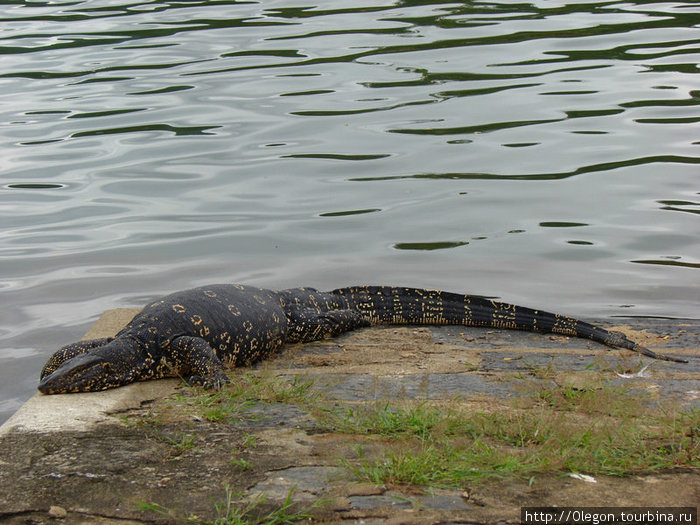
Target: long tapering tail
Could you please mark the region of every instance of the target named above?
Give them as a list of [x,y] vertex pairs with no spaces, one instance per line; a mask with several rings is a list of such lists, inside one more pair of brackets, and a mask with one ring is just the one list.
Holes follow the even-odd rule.
[[589,339],[614,347],[626,348],[656,359],[686,363],[683,359],[658,354],[628,339],[622,335],[567,316],[491,300],[482,297],[432,290],[384,286],[360,286],[336,289],[329,293],[344,297],[349,308],[357,310],[373,324],[465,325],[523,330],[535,332],[560,334]]

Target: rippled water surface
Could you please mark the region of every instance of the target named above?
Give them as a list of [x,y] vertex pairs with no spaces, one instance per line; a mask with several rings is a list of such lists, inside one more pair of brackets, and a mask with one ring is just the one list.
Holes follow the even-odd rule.
[[78,338],[105,308],[140,305],[161,293],[209,282],[237,282],[274,287],[309,285],[323,288],[358,283],[404,284],[487,295],[584,317],[643,316],[698,317],[700,90],[700,7],[696,1],[601,1],[471,2],[328,0],[316,5],[288,1],[202,1],[61,0],[1,2],[0,15],[0,422],[34,392],[41,364],[56,347]]

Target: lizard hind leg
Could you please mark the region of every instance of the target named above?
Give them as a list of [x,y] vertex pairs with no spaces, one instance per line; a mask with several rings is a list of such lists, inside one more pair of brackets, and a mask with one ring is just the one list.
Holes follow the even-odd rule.
[[289,328],[286,341],[290,343],[305,343],[338,336],[346,332],[371,325],[370,321],[364,318],[358,310],[342,309],[320,312],[313,308],[294,308],[287,311],[289,323]]
[[113,336],[106,338],[102,338],[79,341],[62,347],[53,354],[48,360],[41,371],[40,378],[42,379],[52,373],[62,364],[66,361],[76,356],[107,344],[113,340]]

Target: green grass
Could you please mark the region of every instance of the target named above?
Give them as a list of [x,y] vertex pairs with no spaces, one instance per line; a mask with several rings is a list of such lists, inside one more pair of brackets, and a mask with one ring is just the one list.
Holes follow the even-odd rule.
[[294,490],[290,491],[282,503],[275,505],[269,505],[263,495],[247,503],[241,499],[245,495],[235,493],[226,487],[226,500],[222,503],[215,503],[216,518],[212,520],[203,520],[195,516],[191,516],[187,518],[180,518],[172,509],[158,504],[142,502],[138,505],[138,509],[144,511],[150,511],[173,520],[204,525],[287,525],[310,519],[312,515],[308,512],[319,504],[314,504],[306,508],[300,508],[292,502]]
[[651,405],[651,395],[641,390],[633,392],[631,386],[623,384],[613,384],[603,379],[598,374],[586,373],[592,376],[584,379],[580,385],[561,384],[552,376],[545,376],[534,380],[523,377],[520,384],[521,390],[527,395],[526,402],[537,401],[555,410],[570,411],[575,411],[590,415],[624,416],[630,414],[641,415],[647,411]]
[[189,406],[197,416],[211,422],[234,422],[240,419],[248,409],[260,402],[269,403],[308,404],[315,395],[312,391],[313,381],[300,379],[296,376],[290,378],[276,377],[268,373],[254,373],[250,372],[235,378],[231,383],[216,391],[192,387],[183,394],[175,395],[175,401]]
[[[437,403],[406,401],[396,403],[340,404],[333,407],[313,389],[310,381],[249,372],[236,377],[233,383],[215,392],[192,388],[177,401],[197,417],[212,422],[233,422],[242,417],[247,409],[257,403],[289,403],[298,405],[314,415],[319,430],[351,435],[357,444],[356,452],[339,461],[359,479],[379,484],[403,484],[437,486],[457,486],[494,478],[535,480],[541,474],[585,473],[591,475],[628,476],[678,468],[700,468],[700,408],[685,409],[655,404],[648,394],[604,380],[605,373],[593,371],[575,375],[576,385],[565,384],[550,367],[534,371],[520,381],[524,395],[510,400],[500,400],[501,406],[479,410],[467,407],[458,401]],[[251,468],[250,464],[233,454],[232,464],[240,469]],[[185,452],[189,444],[184,437],[175,447]],[[255,446],[255,436],[246,435],[246,446]]]
[[392,407],[389,402],[381,404],[352,406],[346,406],[334,411],[326,411],[327,417],[321,417],[321,426],[330,431],[358,434],[376,434],[388,437],[410,437],[427,438],[435,427],[445,421],[444,413],[440,410],[425,403],[420,403],[399,408]]
[[176,439],[165,436],[162,436],[162,439],[169,443],[173,448],[174,455],[179,455],[185,452],[190,451],[195,451],[196,449],[197,436],[190,434],[184,434],[178,438],[180,439]]
[[254,467],[253,466],[249,461],[243,458],[235,458],[230,461],[230,464],[240,470],[250,470]]
[[548,386],[533,393],[530,407],[518,409],[516,401],[510,408],[486,412],[421,403],[381,404],[348,407],[325,413],[324,424],[326,429],[355,435],[366,444],[358,458],[341,460],[343,464],[360,479],[379,484],[400,484],[456,486],[492,478],[529,478],[541,473],[583,472],[588,474],[623,476],[679,467],[700,468],[700,409],[681,411],[648,408],[646,400],[625,395],[617,386],[599,384],[594,388],[575,389],[568,387]]
[[206,525],[280,525],[291,524],[310,519],[312,515],[306,510],[298,510],[292,501],[294,490],[290,490],[283,502],[267,511],[266,499],[262,496],[252,501],[244,503],[235,500],[243,495],[237,495],[227,488],[225,503],[215,505],[217,516],[216,520],[200,522]]

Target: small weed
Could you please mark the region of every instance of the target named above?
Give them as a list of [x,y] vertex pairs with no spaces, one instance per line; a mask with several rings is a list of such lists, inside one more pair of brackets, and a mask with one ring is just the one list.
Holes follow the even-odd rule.
[[230,464],[240,470],[249,470],[253,468],[252,464],[246,460],[242,458],[235,458],[231,460]]
[[175,512],[168,508],[154,503],[148,503],[140,500],[137,504],[137,510],[154,512],[161,515],[172,519],[176,518]]
[[173,438],[163,434],[157,436],[157,438],[171,445],[173,455],[180,455],[188,451],[196,451],[196,446],[197,436],[190,434],[184,434],[179,439]]
[[244,436],[240,446],[242,449],[255,448],[258,444],[258,442],[257,437],[251,434],[246,433]]
[[546,367],[528,367],[532,376],[538,379],[547,379],[551,378],[555,376],[557,372],[552,361],[550,361]]
[[239,505],[235,500],[241,494],[234,494],[227,487],[226,492],[226,502],[220,505],[216,505],[217,517],[213,522],[203,522],[207,525],[274,525],[290,524],[313,517],[306,511],[297,511],[293,510],[294,505],[292,501],[294,490],[290,490],[282,504],[267,513],[263,513],[261,507],[266,505],[266,498],[262,496],[252,501]]

